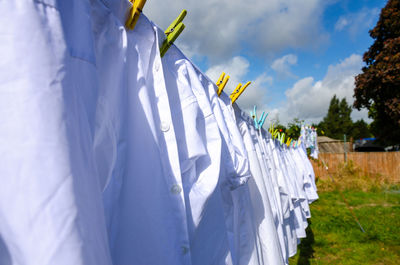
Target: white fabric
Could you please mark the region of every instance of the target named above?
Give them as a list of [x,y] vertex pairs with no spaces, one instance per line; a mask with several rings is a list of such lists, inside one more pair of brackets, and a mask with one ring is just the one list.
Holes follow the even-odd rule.
[[259,264],[254,262],[255,258],[254,254],[257,250],[255,244],[256,233],[252,221],[254,216],[251,207],[248,187],[246,183],[251,174],[249,168],[247,154],[243,145],[240,133],[232,116],[230,100],[225,101],[218,97],[216,93],[217,86],[197,69],[196,70],[197,74],[205,89],[205,91],[211,103],[223,140],[222,165],[223,169],[220,177],[222,181],[221,186],[221,191],[223,196],[223,200],[225,219],[232,257],[234,264]]
[[[98,135],[96,149],[102,152],[97,162],[103,173],[111,175],[104,192],[104,198],[113,264],[191,264],[190,250],[184,197],[182,190],[182,183],[178,151],[174,127],[159,53],[158,28],[141,15],[134,31],[125,31],[122,22],[116,20],[108,24],[111,28],[102,27],[102,41],[98,41],[99,57],[106,56],[100,65],[106,69],[99,74],[110,74],[116,82],[102,82],[98,112],[97,127]],[[125,57],[117,57],[121,52],[125,52]],[[118,64],[113,63],[109,58],[114,58]],[[124,63],[122,72],[119,64]],[[107,164],[112,168],[102,168]],[[117,39],[119,30],[121,37]]]
[[294,229],[291,225],[293,217],[293,209],[294,209],[289,189],[291,186],[288,182],[287,178],[285,178],[281,168],[282,164],[279,158],[278,150],[275,142],[271,138],[268,143],[269,150],[272,156],[271,161],[273,163],[273,167],[279,188],[280,193],[281,197],[282,213],[283,217],[283,230],[285,242],[287,241],[286,252],[288,257],[295,255],[297,250],[297,240]]
[[93,158],[93,137],[97,84],[90,19],[90,7],[87,1],[0,1],[0,152],[2,184],[0,188],[0,241],[3,249],[0,253],[1,264],[29,264],[36,265],[58,264],[107,265],[111,264],[108,248],[100,185]]
[[[206,76],[173,44],[164,57],[160,58],[160,46],[165,38],[165,34],[142,13],[133,31],[123,27],[132,2],[125,0],[59,1],[55,0],[0,1],[0,153],[2,184],[0,188],[0,265],[70,265],[126,265],[130,264],[237,265],[288,264],[288,258],[296,253],[299,239],[306,236],[307,219],[311,216],[309,204],[318,198],[314,172],[305,152],[304,145],[297,148],[287,148],[272,140],[264,130],[256,130],[251,119],[235,105],[224,92],[218,98],[215,83]],[[313,131],[309,138],[317,138]]]
[[246,122],[242,119],[240,110],[235,109],[236,117],[242,134],[249,158],[251,171],[253,177],[249,181],[250,194],[255,216],[255,223],[257,228],[259,244],[260,244],[260,257],[262,261],[261,264],[284,264],[284,258],[283,258],[278,235],[276,230],[270,203],[269,201],[268,194],[255,148],[248,128]]
[[163,60],[163,65],[174,124],[176,129],[176,134],[180,156],[183,185],[185,196],[191,250],[192,264],[232,264],[231,256],[224,216],[220,183],[221,147],[221,138],[217,123],[208,98],[195,70],[190,62],[175,46],[171,46]]
[[[262,261],[258,231],[257,225],[255,223],[255,217],[252,204],[250,191],[248,183],[235,189],[230,192],[231,203],[230,210],[232,217],[232,221],[229,232],[233,241],[234,248],[235,264],[245,265],[246,264],[263,264]],[[248,155],[244,145],[242,136],[236,123],[234,115],[234,111],[231,105],[231,100],[224,92],[218,99],[222,108],[224,117],[232,143],[232,147],[234,151],[236,158],[233,158],[236,172],[238,176],[243,176],[239,179],[247,179],[251,176]]]
[[256,145],[256,150],[258,154],[259,160],[261,160],[260,165],[262,164],[265,169],[264,170],[265,173],[264,178],[265,183],[273,213],[275,225],[280,243],[283,258],[285,261],[285,263],[288,263],[287,246],[287,241],[284,234],[283,227],[283,219],[281,197],[279,192],[279,188],[272,174],[272,168],[269,160],[268,153],[262,134],[262,132],[259,128],[258,130],[253,130],[253,140],[255,137]]

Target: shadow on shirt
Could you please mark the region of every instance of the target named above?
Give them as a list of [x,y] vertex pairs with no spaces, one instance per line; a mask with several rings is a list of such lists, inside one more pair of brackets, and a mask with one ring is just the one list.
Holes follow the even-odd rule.
[[11,257],[7,247],[4,242],[0,234],[0,264],[3,265],[10,265],[12,264],[11,259]]

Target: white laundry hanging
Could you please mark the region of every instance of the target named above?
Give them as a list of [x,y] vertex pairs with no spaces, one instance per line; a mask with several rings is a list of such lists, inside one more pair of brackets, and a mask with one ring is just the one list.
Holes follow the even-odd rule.
[[160,58],[160,46],[165,37],[164,32],[142,13],[133,31],[125,28],[126,15],[132,4],[127,0],[59,1],[28,1],[23,5],[16,1],[0,2],[0,36],[8,36],[1,40],[0,90],[0,175],[4,177],[0,190],[0,264],[120,265],[131,264],[195,265],[222,264],[245,265],[288,264],[288,258],[296,253],[299,239],[306,236],[307,218],[312,217],[308,204],[318,198],[314,173],[303,146],[295,148],[283,146],[262,129],[254,127],[253,121],[223,92],[218,98],[216,85],[193,64],[175,45],[171,46],[164,57]]

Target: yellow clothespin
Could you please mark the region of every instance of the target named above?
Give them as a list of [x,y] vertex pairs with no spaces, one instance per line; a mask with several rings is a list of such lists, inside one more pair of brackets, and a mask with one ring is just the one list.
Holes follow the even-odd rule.
[[182,22],[188,11],[184,10],[180,13],[180,14],[165,31],[165,33],[167,37],[164,41],[160,49],[160,53],[161,57],[163,57],[169,48],[178,37],[183,30],[184,30],[185,26]]
[[129,13],[129,15],[125,25],[128,29],[133,30],[138,20],[144,6],[146,2],[146,0],[130,0],[130,1],[133,5]]
[[232,93],[230,96],[232,103],[232,104],[235,103],[235,102],[240,96],[244,91],[251,83],[250,81],[248,82],[243,86],[241,85],[243,84],[239,84],[236,88]]
[[277,135],[280,135],[279,129],[276,129],[274,136],[275,134],[275,138],[276,138],[280,137]]
[[289,136],[287,139],[286,145],[289,147],[292,141],[292,140]]
[[273,136],[274,126],[275,128],[275,123],[272,123],[270,126],[270,127],[269,131],[272,136]]
[[276,138],[279,133],[280,135],[279,130],[280,129],[275,129],[275,131],[273,133],[273,138],[275,139]]
[[230,77],[229,75],[225,76],[225,75],[224,71],[219,78],[216,84],[217,84],[218,88],[217,94],[219,95],[217,96],[220,96]]
[[242,86],[242,85],[240,82],[232,93],[231,93],[230,97],[232,100],[232,97],[238,93],[239,93],[240,89]]

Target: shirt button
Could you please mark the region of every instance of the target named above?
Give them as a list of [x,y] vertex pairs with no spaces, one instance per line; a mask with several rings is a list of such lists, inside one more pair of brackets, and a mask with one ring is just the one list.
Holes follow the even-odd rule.
[[182,190],[182,188],[178,185],[173,185],[171,188],[171,193],[176,195],[180,193]]
[[161,122],[161,123],[160,127],[161,131],[166,132],[170,129],[170,126],[168,122]]
[[181,249],[183,255],[187,254],[189,252],[189,248],[186,246],[182,246]]
[[160,66],[160,64],[157,60],[155,63],[155,69],[158,73]]

